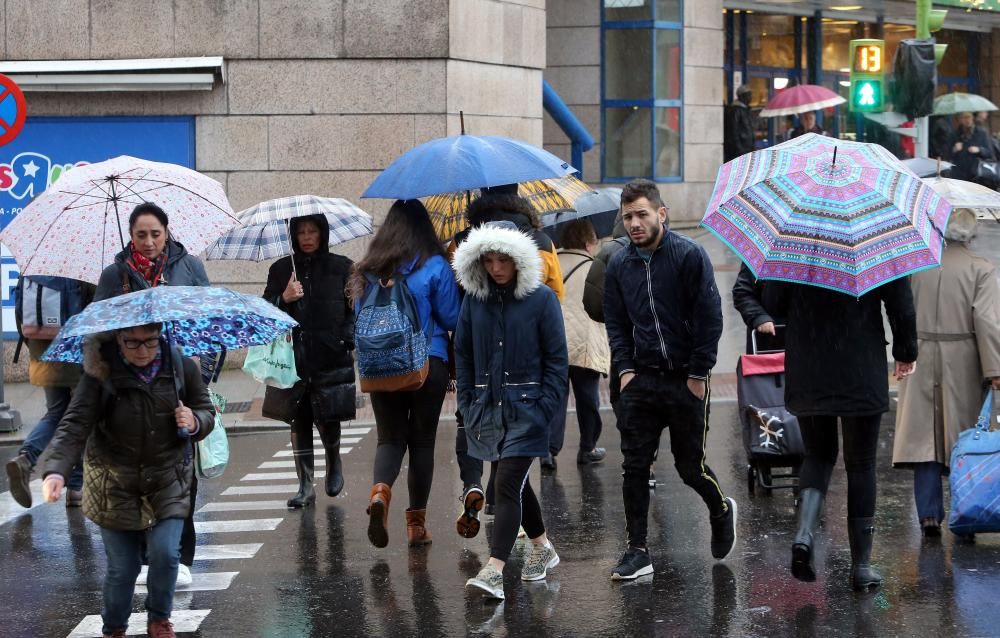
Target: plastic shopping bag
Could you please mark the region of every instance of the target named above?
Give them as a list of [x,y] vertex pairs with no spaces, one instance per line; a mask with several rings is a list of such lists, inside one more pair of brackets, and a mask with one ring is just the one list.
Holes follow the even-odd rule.
[[196,443],[195,450],[195,471],[200,479],[213,479],[222,475],[229,461],[229,448],[227,435],[223,423],[221,415],[225,408],[226,402],[224,398],[209,387],[208,392],[216,409],[214,427],[207,437]]
[[273,387],[286,389],[295,385],[299,380],[296,370],[292,337],[290,332],[265,346],[256,346],[249,348],[246,360],[243,366],[243,371],[259,381]]

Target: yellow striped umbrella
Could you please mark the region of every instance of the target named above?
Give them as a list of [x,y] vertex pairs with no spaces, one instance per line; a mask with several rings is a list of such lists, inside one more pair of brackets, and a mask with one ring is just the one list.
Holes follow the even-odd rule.
[[[518,187],[518,195],[526,199],[539,214],[570,211],[577,198],[592,190],[587,184],[571,175],[559,178],[538,180],[520,183]],[[424,202],[440,241],[448,241],[467,227],[465,212],[470,202],[480,194],[477,190],[453,193],[443,193],[426,198]]]

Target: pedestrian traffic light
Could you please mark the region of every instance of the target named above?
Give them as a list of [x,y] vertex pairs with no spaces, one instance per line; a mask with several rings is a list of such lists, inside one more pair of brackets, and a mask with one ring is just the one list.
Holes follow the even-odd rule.
[[885,84],[885,47],[884,40],[876,39],[858,39],[850,41],[851,66],[850,73],[850,90],[849,109],[853,112],[880,112],[884,110],[885,102],[884,88]]

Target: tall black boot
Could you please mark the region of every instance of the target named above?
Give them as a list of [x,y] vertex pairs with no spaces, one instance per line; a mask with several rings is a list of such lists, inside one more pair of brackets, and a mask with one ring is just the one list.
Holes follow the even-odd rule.
[[299,487],[296,495],[287,501],[287,506],[291,508],[300,508],[312,505],[315,501],[315,491],[313,486],[314,470],[314,455],[312,446],[311,431],[307,435],[308,440],[304,441],[294,430],[291,435],[294,464],[299,481]]
[[326,494],[331,497],[337,496],[344,489],[344,481],[340,454],[341,434],[341,423],[335,421],[317,425],[326,453],[326,465],[325,488]]
[[851,577],[853,589],[857,591],[863,591],[880,586],[882,582],[881,575],[872,568],[870,563],[874,531],[874,518],[848,519],[849,540],[852,560]]
[[816,577],[813,561],[813,538],[822,513],[824,498],[820,490],[813,488],[807,488],[800,491],[799,516],[799,526],[792,547],[792,561],[791,568],[793,576],[802,581],[811,582],[815,581]]

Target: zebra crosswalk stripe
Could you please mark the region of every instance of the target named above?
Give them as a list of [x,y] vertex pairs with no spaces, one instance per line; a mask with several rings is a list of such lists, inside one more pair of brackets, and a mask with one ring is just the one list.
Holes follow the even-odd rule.
[[[228,589],[239,572],[206,572],[204,573],[192,572],[192,583],[189,585],[176,587],[175,593],[178,594],[189,591],[218,591]],[[148,593],[146,585],[136,585],[135,590],[135,594],[144,594]]]
[[[240,481],[260,481],[283,480],[296,480],[298,475],[294,472],[265,472],[263,473],[250,473],[243,477]],[[326,473],[324,470],[317,470],[314,475],[315,478],[324,478]]]
[[295,493],[298,489],[298,484],[279,484],[275,485],[231,486],[222,492],[220,496],[238,496],[249,495],[274,494]]
[[278,510],[285,510],[287,507],[285,500],[269,500],[265,501],[231,501],[209,502],[196,511],[199,513],[210,512],[243,511]]
[[269,518],[265,519],[234,520],[212,521],[198,521],[194,522],[196,534],[219,533],[247,532],[256,531],[273,531],[285,519],[281,518]]
[[208,561],[232,559],[244,559],[253,558],[263,545],[263,543],[251,543],[237,544],[204,545],[198,545],[194,560],[197,561]]
[[[174,610],[171,615],[171,621],[174,627],[174,631],[178,633],[185,633],[196,632],[207,616],[211,613],[211,609],[204,609],[200,610]],[[98,638],[102,636],[103,621],[100,615],[87,615],[66,638]],[[127,635],[146,635],[147,613],[132,613],[129,619]]]

